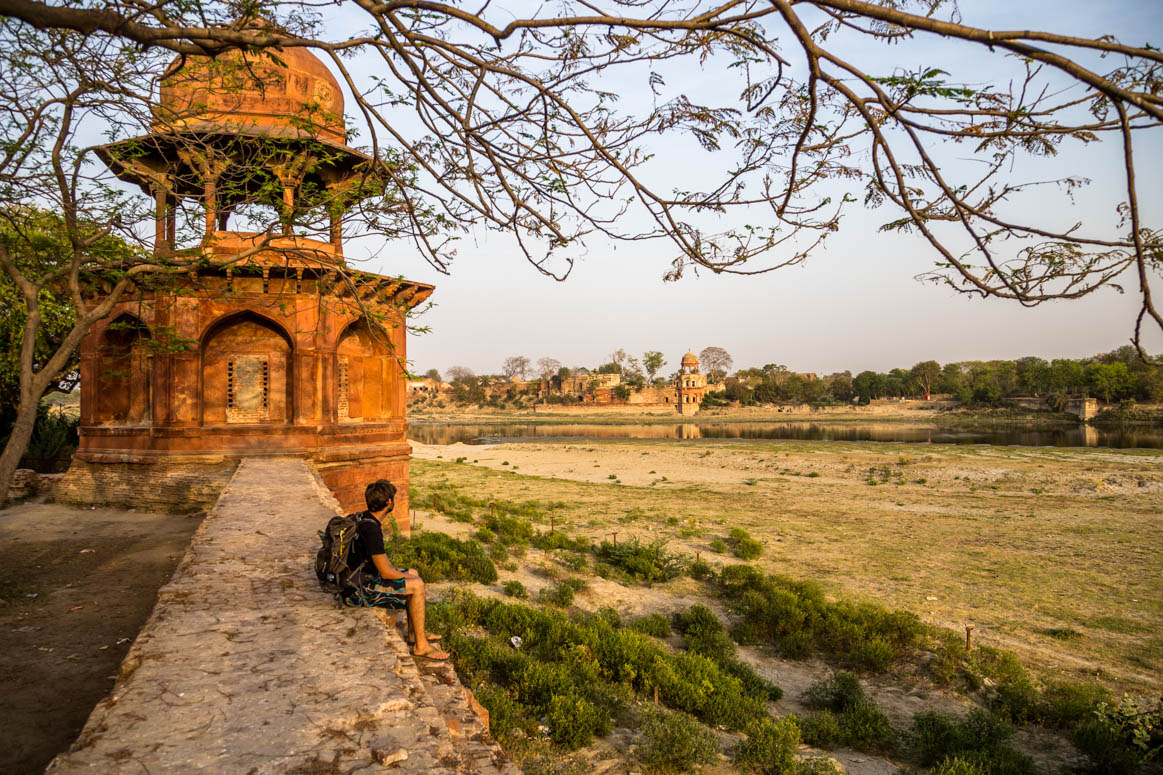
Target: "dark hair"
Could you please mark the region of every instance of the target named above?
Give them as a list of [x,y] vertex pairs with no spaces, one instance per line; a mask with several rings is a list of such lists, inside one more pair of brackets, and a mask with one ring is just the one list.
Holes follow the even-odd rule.
[[365,501],[369,512],[378,512],[393,504],[397,488],[389,480],[381,479],[369,484],[365,491]]

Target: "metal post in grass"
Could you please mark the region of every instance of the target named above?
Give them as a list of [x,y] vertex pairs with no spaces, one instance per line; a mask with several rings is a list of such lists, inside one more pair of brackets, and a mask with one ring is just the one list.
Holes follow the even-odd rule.
[[968,653],[971,649],[972,643],[972,633],[974,629],[974,624],[965,624],[966,640],[966,650]]

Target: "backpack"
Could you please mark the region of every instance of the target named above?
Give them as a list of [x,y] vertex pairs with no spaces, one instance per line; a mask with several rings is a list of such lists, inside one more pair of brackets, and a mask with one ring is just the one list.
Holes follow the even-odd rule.
[[344,516],[336,516],[330,519],[325,529],[318,532],[321,542],[321,546],[316,555],[314,567],[321,586],[325,591],[337,595],[342,603],[353,593],[360,594],[362,590],[363,575],[362,564],[358,567],[353,568],[349,565],[352,548],[358,534],[357,528],[363,513]]

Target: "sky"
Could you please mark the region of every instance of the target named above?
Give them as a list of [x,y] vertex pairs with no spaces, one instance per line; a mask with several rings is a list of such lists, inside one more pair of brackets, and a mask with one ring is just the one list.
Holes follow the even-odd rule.
[[[408,356],[416,372],[465,365],[480,374],[499,372],[506,356],[551,357],[568,366],[597,366],[619,347],[638,357],[646,350],[661,350],[668,361],[663,373],[676,369],[683,352],[717,345],[732,354],[735,369],[778,363],[796,372],[883,371],[931,359],[941,362],[1038,357],[1086,357],[1129,343],[1137,307],[1136,294],[1104,289],[1080,301],[1048,303],[1032,309],[1005,300],[973,298],[913,278],[933,268],[936,253],[917,236],[878,233],[878,225],[896,214],[866,211],[850,207],[840,230],[804,264],[750,277],[688,272],[679,282],[663,282],[672,256],[667,244],[590,241],[578,252],[572,275],[560,283],[531,267],[509,236],[483,232],[465,235],[448,276],[435,270],[408,244],[351,240],[345,248],[350,262],[362,269],[436,285],[431,308],[412,322],[431,330],[409,338]],[[1163,3],[1128,0],[1097,3],[1074,0],[970,0],[961,5],[964,22],[1000,29],[1038,28],[1088,37],[1109,32],[1128,43],[1163,45]],[[1115,220],[1114,204],[1123,197],[1119,147],[1109,143],[1065,152],[1052,159],[1026,163],[1016,174],[1045,179],[1080,173],[1094,180],[1079,196],[1073,211],[1059,211],[1035,193],[1018,201],[1023,214],[1061,226],[1076,220],[1107,227]],[[956,47],[931,36],[911,42],[845,51],[871,71],[887,73],[901,65],[937,64],[950,70],[952,79],[982,85],[1004,76],[1009,65],[973,46]],[[649,148],[658,154],[651,173],[666,183],[705,179],[730,160],[701,151],[691,140],[667,139]],[[1142,211],[1150,220],[1163,211],[1163,139],[1158,130],[1139,145],[1139,193]],[[720,87],[715,74],[689,62],[666,69],[669,94],[707,95]],[[630,99],[650,98],[645,83],[614,83]],[[328,19],[329,38],[340,39],[348,32],[343,18]],[[368,62],[349,64],[357,80],[372,74]],[[1163,336],[1154,334],[1145,342],[1151,352],[1163,352]],[[973,159],[955,158],[950,164],[973,166]]]
[[[408,356],[417,372],[465,365],[478,373],[496,373],[507,356],[552,357],[569,366],[596,366],[619,347],[638,357],[646,350],[662,350],[672,370],[686,350],[718,345],[731,353],[736,369],[778,362],[797,372],[884,371],[929,359],[945,362],[978,359],[1085,357],[1128,343],[1138,305],[1135,294],[1104,289],[1082,300],[1050,303],[1031,309],[1003,300],[974,298],[913,279],[933,267],[933,250],[915,236],[877,233],[876,227],[889,216],[855,210],[821,251],[802,265],[752,277],[689,273],[678,282],[662,282],[671,257],[665,244],[591,242],[564,283],[537,273],[505,235],[476,234],[464,239],[449,276],[435,271],[405,244],[378,251],[362,268],[434,284],[433,307],[414,321],[432,330],[410,337]],[[964,21],[1004,29],[1033,27],[1088,35],[1111,32],[1130,43],[1162,42],[1163,12],[1154,2],[978,2],[963,3]],[[1067,153],[1044,164],[1046,176],[1085,173],[1096,181],[1070,218],[1111,219],[1120,189],[1118,148],[1112,145]],[[930,55],[959,77],[971,72],[979,83],[992,77],[978,50],[953,51],[932,37],[919,45],[917,62]],[[1139,179],[1143,213],[1158,213],[1163,199],[1160,141],[1140,151]],[[653,147],[681,175],[706,174],[698,166],[715,164],[714,156],[691,154],[679,142]],[[897,50],[860,52],[870,60],[891,67]],[[687,68],[683,88],[698,91],[700,72]],[[1163,339],[1154,335],[1147,342],[1153,352],[1163,351]],[[1039,205],[1036,196],[1027,206],[1040,218]],[[347,254],[358,260],[361,248],[353,243]]]

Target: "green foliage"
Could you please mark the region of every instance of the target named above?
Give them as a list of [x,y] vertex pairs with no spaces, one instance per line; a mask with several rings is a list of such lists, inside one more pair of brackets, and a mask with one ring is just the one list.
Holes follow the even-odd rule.
[[398,568],[415,568],[427,582],[450,580],[474,581],[487,584],[495,582],[498,577],[495,565],[485,554],[480,543],[473,540],[460,540],[441,533],[419,532],[410,538],[394,535],[386,543],[386,553]]
[[572,578],[564,580],[552,587],[543,588],[539,593],[539,601],[564,608],[568,608],[573,603],[576,592],[581,591],[587,585],[581,579]]
[[[1008,722],[982,709],[975,709],[963,720],[942,713],[930,711],[915,714],[912,727],[906,738],[911,758],[923,767],[949,767],[950,772],[979,772],[983,775],[1023,775],[1037,772],[1032,760],[1014,750],[1008,743],[1013,734],[1013,728]],[[977,769],[964,769],[968,764]]]
[[533,524],[528,520],[503,514],[489,515],[485,521],[485,527],[495,533],[499,542],[506,545],[521,544],[527,543],[533,535]]
[[513,579],[505,581],[502,587],[504,592],[508,596],[520,599],[524,599],[528,598],[528,591],[521,581]]
[[733,527],[729,533],[728,542],[735,556],[744,560],[750,560],[758,558],[763,553],[763,544],[751,536],[745,529],[738,527]]
[[666,638],[670,633],[670,623],[668,619],[665,615],[658,613],[654,613],[643,616],[631,623],[630,627],[636,631],[658,638]]
[[603,737],[613,729],[613,720],[610,714],[586,698],[570,692],[553,695],[548,703],[547,720],[553,740],[567,750],[574,750],[587,744],[594,736]]
[[473,534],[475,538],[482,543],[489,543],[495,539],[496,535],[493,531],[486,527],[482,527]]
[[[461,591],[449,600],[429,607],[433,627],[443,627],[461,679],[470,687],[485,681],[507,688],[534,719],[544,717],[548,711],[545,698],[554,691],[570,690],[600,708],[613,708],[627,691],[651,697],[656,686],[660,701],[670,708],[687,712],[707,723],[740,730],[767,716],[764,704],[768,693],[756,691],[703,655],[686,652],[675,654],[656,640],[633,629],[615,627],[603,616],[570,615],[554,608],[541,609],[499,600],[485,600]],[[555,672],[542,672],[526,678],[530,665],[537,662],[558,666]],[[481,627],[489,637],[469,637],[461,634],[470,627]],[[513,634],[524,640],[519,652],[507,644]],[[536,687],[550,685],[544,693]]]
[[573,538],[559,531],[537,533],[530,538],[531,545],[544,551],[565,550],[580,552],[589,552],[592,548],[588,538],[584,536]]
[[726,542],[721,539],[714,539],[709,546],[710,550],[720,553],[725,553],[728,549]]
[[716,616],[706,606],[694,605],[684,613],[676,613],[673,618],[674,627],[683,637],[688,650],[714,660],[723,671],[739,680],[747,689],[749,693],[775,700],[782,698],[782,690],[759,676],[748,666],[737,659],[735,645]]
[[[410,491],[411,502],[419,508],[428,508],[443,514],[455,521],[469,523],[473,522],[476,515],[486,513],[493,518],[513,517],[522,520],[538,522],[548,521],[548,512],[566,507],[561,501],[544,503],[536,500],[518,502],[499,499],[479,498],[464,494],[458,487],[444,480],[423,489],[412,487]],[[510,523],[505,523],[518,532],[532,532],[532,527],[526,528]],[[497,532],[486,520],[486,525],[493,530]],[[526,535],[522,540],[527,541],[530,537]]]
[[955,756],[947,758],[935,767],[928,770],[926,775],[986,775],[986,773],[979,764]]
[[645,545],[635,538],[618,544],[603,541],[597,550],[597,555],[606,562],[622,570],[635,579],[649,583],[668,581],[678,577],[683,571],[686,562],[681,556],[665,550],[666,542],[663,538]]
[[[38,406],[34,428],[26,449],[17,467],[31,468],[41,473],[58,473],[66,470],[78,445],[78,433],[79,419],[53,412],[43,405]],[[0,442],[7,444],[6,435]]]
[[1099,684],[1056,681],[1047,683],[1042,690],[1040,720],[1044,723],[1062,728],[1069,728],[1093,716],[1095,710],[1100,704],[1109,705],[1114,701],[1108,689]]
[[[875,752],[888,752],[895,747],[896,733],[887,717],[866,694],[857,677],[849,672],[842,671],[825,680],[818,682],[807,689],[801,698],[805,705],[833,715],[840,739],[847,745],[856,749]],[[829,731],[827,722],[819,718],[820,729],[812,733],[823,733]]]
[[1139,771],[1144,763],[1158,761],[1163,750],[1163,697],[1152,706],[1140,707],[1135,699],[1125,695],[1118,704],[1100,702],[1091,715],[1077,724],[1069,735],[1071,741],[1089,760],[1089,771],[1103,775],[1130,775]]
[[688,574],[693,578],[700,580],[705,580],[711,578],[714,574],[714,569],[708,562],[701,560],[697,560],[688,567]]
[[803,741],[810,745],[826,749],[834,747],[843,741],[843,733],[837,716],[829,710],[814,711],[798,721]]
[[919,644],[925,629],[915,615],[901,611],[893,611],[870,603],[830,602],[825,599],[822,590],[812,582],[797,582],[782,576],[766,576],[747,564],[724,567],[718,577],[719,592],[744,617],[739,629],[741,638],[748,641],[770,642],[790,657],[803,657],[819,650],[858,670],[883,671],[894,661],[912,652]]
[[794,720],[790,718],[776,719],[766,717],[747,730],[747,736],[737,749],[734,756],[735,764],[753,768],[764,775],[783,775],[795,770],[795,753],[800,741],[799,729]]
[[719,750],[717,739],[713,732],[687,715],[658,708],[648,714],[642,726],[638,757],[648,771],[662,775],[688,773],[703,765],[710,764],[716,760]]

